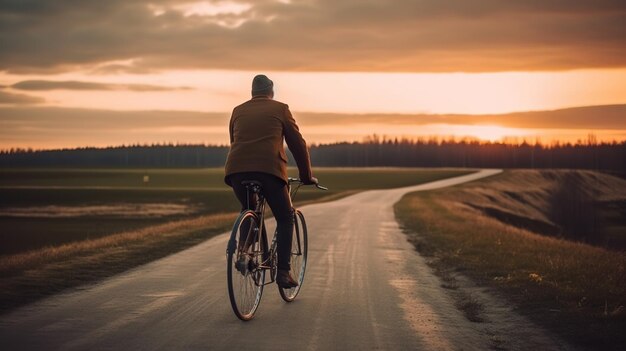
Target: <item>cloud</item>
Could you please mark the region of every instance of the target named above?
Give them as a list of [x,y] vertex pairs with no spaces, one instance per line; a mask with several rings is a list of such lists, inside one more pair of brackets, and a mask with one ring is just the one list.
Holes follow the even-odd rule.
[[117,111],[88,109],[45,107],[0,107],[0,149],[14,147],[52,148],[57,147],[98,146],[161,142],[224,143],[228,141],[228,123],[230,115],[226,113],[208,113],[177,111]]
[[[228,143],[228,129],[229,113],[208,113],[185,111],[119,111],[71,108],[14,106],[0,108],[0,148],[21,147],[51,148],[58,147],[99,146],[141,143],[168,142],[203,143]],[[349,140],[358,134],[358,139],[374,132],[380,133],[374,126],[384,126],[403,134],[410,134],[407,130],[425,130],[432,124],[446,124],[450,126],[485,125],[499,125],[504,127],[548,129],[552,127],[556,135],[563,129],[576,130],[583,136],[590,131],[614,131],[608,134],[623,141],[626,128],[626,105],[606,105],[547,111],[526,112],[498,115],[430,115],[426,114],[410,115],[375,114],[358,115],[354,114],[306,113],[293,112],[304,135],[311,142]]]
[[141,84],[116,84],[80,81],[60,81],[38,80],[25,80],[11,85],[11,88],[20,90],[35,91],[64,90],[85,90],[89,91],[98,90],[110,91],[113,90],[126,90],[139,92],[156,91],[190,90],[193,88],[187,87],[172,87]]
[[548,129],[572,129],[595,130],[599,129],[612,130],[626,130],[626,105],[601,105],[569,108],[556,110],[519,112],[503,114],[486,114],[480,115],[458,114],[350,114],[328,113],[303,113],[297,114],[298,122],[304,126],[345,126],[359,124],[410,125],[445,124],[458,125],[496,125],[513,128]]
[[[535,111],[488,115],[438,114],[351,114],[302,112],[294,111],[294,115],[300,125],[305,128],[318,126],[341,127],[364,124],[408,125],[447,124],[469,125],[482,124],[492,124],[515,128],[602,129],[626,130],[626,105],[604,105],[570,108],[551,111]],[[205,128],[222,127],[227,128],[231,113],[183,111],[122,111],[91,109],[51,107],[0,107],[0,122],[7,127],[27,127],[27,129],[57,130],[114,131],[125,131],[150,128]]]
[[46,99],[39,97],[22,94],[17,94],[4,91],[0,91],[0,105],[8,104],[21,105],[27,105],[44,103]]
[[220,126],[227,128],[230,115],[229,113],[211,113],[188,111],[122,111],[91,109],[51,107],[0,107],[0,120],[7,128],[53,130],[78,130],[86,132],[93,131],[111,131],[118,132],[149,128],[171,128],[180,126],[202,128]]
[[113,71],[127,69],[144,70],[182,68],[253,70],[441,72],[466,71],[554,70],[626,66],[626,2],[620,0],[572,1],[510,0],[443,1],[413,0],[361,1],[309,0],[282,2],[273,0],[216,2],[210,1],[138,0],[86,0],[78,3],[71,1],[24,0],[0,1],[0,69],[12,72],[38,72],[67,71],[88,67],[96,68],[107,62],[136,59],[137,65],[114,65],[107,67]]
[[153,73],[156,71],[149,68],[138,64],[134,62],[128,63],[105,63],[98,65],[91,70],[90,74],[103,75],[128,74],[148,74]]

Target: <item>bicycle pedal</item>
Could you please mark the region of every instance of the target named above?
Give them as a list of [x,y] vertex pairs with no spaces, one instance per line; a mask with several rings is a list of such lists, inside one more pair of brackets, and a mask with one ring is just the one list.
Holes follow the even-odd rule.
[[235,267],[237,271],[238,271],[242,274],[245,275],[248,270],[248,263],[244,255],[238,258],[238,259],[235,263]]

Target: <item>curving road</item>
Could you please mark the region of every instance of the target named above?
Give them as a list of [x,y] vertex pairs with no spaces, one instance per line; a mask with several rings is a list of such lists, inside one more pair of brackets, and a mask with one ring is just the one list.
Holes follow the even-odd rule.
[[512,312],[506,305],[483,290],[469,286],[473,295],[487,305],[485,323],[469,323],[454,306],[454,300],[405,238],[394,219],[392,207],[404,193],[450,186],[496,174],[499,170],[484,170],[477,173],[400,189],[367,191],[337,201],[303,207],[310,231],[309,267],[302,291],[294,303],[284,304],[273,285],[267,288],[255,319],[247,323],[239,321],[232,313],[227,296],[225,268],[226,233],[194,247],[79,290],[61,294],[22,308],[0,318],[0,344],[3,350],[181,350],[215,349],[234,350],[260,349],[362,350],[503,349],[564,349],[560,342]]

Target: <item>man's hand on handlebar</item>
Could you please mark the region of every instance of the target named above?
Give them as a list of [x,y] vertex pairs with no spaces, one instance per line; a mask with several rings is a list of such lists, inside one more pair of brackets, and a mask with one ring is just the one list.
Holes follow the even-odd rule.
[[309,179],[302,179],[302,183],[305,185],[317,185],[319,182],[317,178],[316,177],[312,177]]

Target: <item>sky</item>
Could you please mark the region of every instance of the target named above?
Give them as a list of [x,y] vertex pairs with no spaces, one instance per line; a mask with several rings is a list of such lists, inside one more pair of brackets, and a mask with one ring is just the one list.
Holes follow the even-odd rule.
[[[606,114],[602,108],[579,110],[570,118],[561,114],[524,115],[530,122],[522,124],[513,112],[557,110],[573,107],[626,104],[626,1],[455,0],[340,0],[177,1],[173,0],[0,0],[0,148],[21,147],[50,148],[161,142],[226,143],[227,125],[231,109],[250,98],[250,83],[255,74],[264,73],[275,81],[276,99],[288,103],[309,142],[353,141],[373,133],[409,137],[439,135],[467,136],[494,141],[509,137],[548,140],[577,140],[592,132],[602,140],[626,140],[626,116],[621,108]],[[466,115],[458,118],[440,118],[445,115]]]

